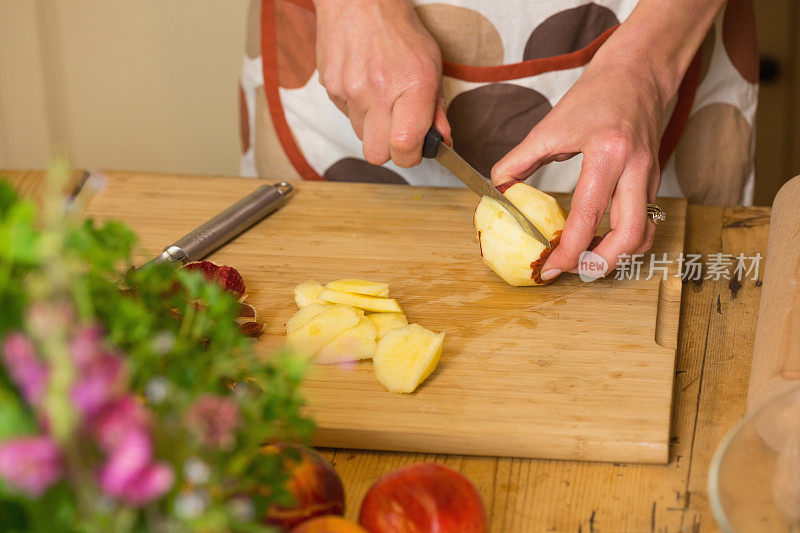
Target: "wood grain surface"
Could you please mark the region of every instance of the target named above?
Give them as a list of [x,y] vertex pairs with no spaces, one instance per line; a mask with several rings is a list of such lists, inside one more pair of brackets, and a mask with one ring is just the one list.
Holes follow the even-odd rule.
[[[20,195],[26,197],[33,199],[40,204],[46,188],[45,172],[34,170],[0,170],[0,179],[4,178],[8,178],[11,183]],[[89,174],[85,171],[76,169],[72,171],[64,187],[64,194],[69,197],[77,194]]]
[[[578,462],[566,461],[323,449],[324,455],[333,462],[345,485],[347,501],[346,516],[356,520],[365,491],[381,476],[409,463],[435,461],[459,470],[476,485],[486,505],[492,533],[563,532],[652,532],[662,533],[719,531],[708,504],[707,477],[711,457],[718,443],[743,414],[761,289],[758,281],[743,281],[740,287],[725,278],[685,284],[682,298],[675,377],[669,464],[664,465]],[[706,207],[690,205],[687,212],[685,250],[689,253],[725,253],[766,254],[771,209],[763,207]],[[11,180],[18,183],[25,176],[41,177],[41,173],[10,172]]]
[[[248,285],[248,302],[260,310],[268,324],[257,345],[266,354],[282,346],[286,322],[295,311],[292,286],[310,277],[325,282],[345,277],[386,281],[410,320],[446,334],[440,367],[413,395],[390,394],[375,380],[370,361],[354,365],[312,365],[303,386],[309,409],[318,426],[313,441],[315,445],[377,450],[633,462],[667,462],[674,361],[681,282],[676,278],[646,280],[646,267],[640,280],[584,282],[570,274],[545,287],[515,288],[504,283],[482,263],[471,222],[477,199],[468,189],[414,188],[390,185],[299,182],[295,194],[283,208],[210,257],[215,261],[236,266]],[[259,185],[251,180],[180,178],[116,174],[109,177],[106,189],[90,200],[86,214],[101,217],[112,216],[130,224],[139,233],[142,248],[151,256]],[[664,199],[669,220],[660,226],[652,252],[676,259],[683,245],[685,201]]]

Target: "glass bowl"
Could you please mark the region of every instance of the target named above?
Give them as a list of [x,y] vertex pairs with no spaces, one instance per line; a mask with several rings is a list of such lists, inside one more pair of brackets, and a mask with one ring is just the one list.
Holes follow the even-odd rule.
[[709,493],[712,510],[721,529],[729,533],[750,533],[785,532],[800,533],[800,386],[795,386],[765,403],[740,421],[721,443],[714,456],[709,473]]

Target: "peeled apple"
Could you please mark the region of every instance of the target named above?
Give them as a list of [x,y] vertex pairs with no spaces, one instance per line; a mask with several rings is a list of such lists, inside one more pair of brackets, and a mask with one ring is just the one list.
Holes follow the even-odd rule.
[[495,200],[488,197],[483,197],[477,207],[474,216],[474,224],[478,237],[482,259],[487,266],[510,285],[519,286],[545,285],[553,280],[544,281],[541,277],[541,269],[550,252],[558,243],[566,222],[567,213],[552,196],[519,181],[505,190],[504,194],[539,230],[551,244],[551,250],[533,237],[525,232],[513,216]]

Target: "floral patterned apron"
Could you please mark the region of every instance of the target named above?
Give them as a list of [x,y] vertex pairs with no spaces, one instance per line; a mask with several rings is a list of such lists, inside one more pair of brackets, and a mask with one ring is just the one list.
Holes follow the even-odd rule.
[[[637,0],[505,0],[464,0],[442,1],[413,0],[418,16],[442,48],[445,98],[456,150],[487,177],[493,164],[519,143],[578,79],[597,50],[634,9]],[[460,182],[432,160],[426,160],[409,170],[390,163],[377,167],[364,161],[360,143],[347,118],[334,106],[318,79],[315,54],[316,22],[312,0],[252,0],[240,95],[243,175],[273,178],[299,177],[307,180],[361,181],[439,186],[461,186]],[[752,202],[754,137],[758,68],[752,0],[730,0],[698,50],[666,115],[659,159],[662,171],[660,196],[686,196],[691,202],[711,204],[748,203]],[[578,156],[570,160],[546,165],[529,178],[528,182],[547,191],[571,191],[577,182],[582,158]]]

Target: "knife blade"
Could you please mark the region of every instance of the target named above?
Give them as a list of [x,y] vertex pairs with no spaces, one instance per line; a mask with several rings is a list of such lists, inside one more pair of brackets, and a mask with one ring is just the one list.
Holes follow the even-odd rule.
[[283,181],[275,184],[262,186],[215,216],[171,245],[166,247],[161,254],[144,265],[168,263],[182,264],[201,259],[228,242],[282,206],[294,190],[291,184]]
[[442,135],[432,126],[426,136],[423,147],[423,157],[434,159],[449,171],[480,197],[487,196],[499,202],[517,221],[525,232],[529,234],[548,248],[551,248],[550,242],[522,212],[491,184],[489,180],[482,175],[476,170],[456,152],[444,143]]

